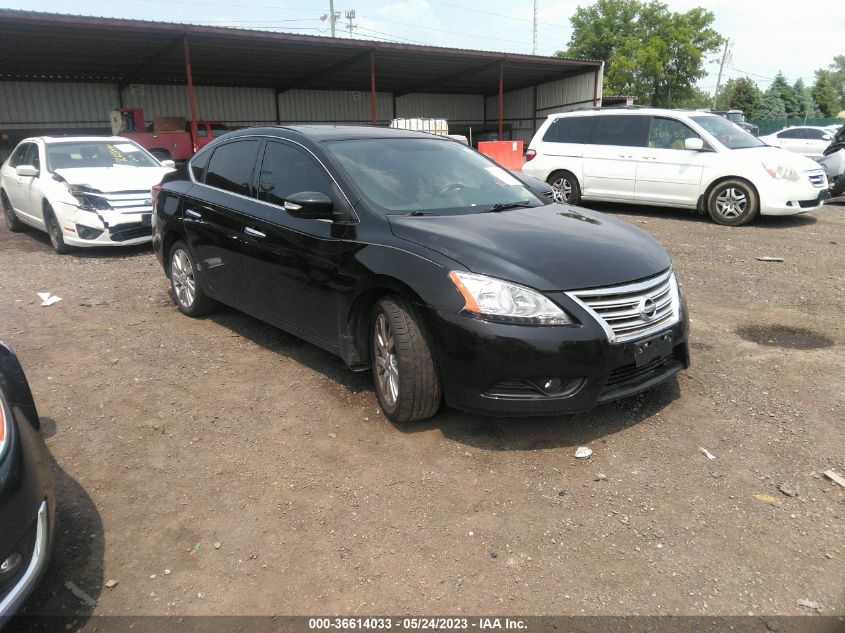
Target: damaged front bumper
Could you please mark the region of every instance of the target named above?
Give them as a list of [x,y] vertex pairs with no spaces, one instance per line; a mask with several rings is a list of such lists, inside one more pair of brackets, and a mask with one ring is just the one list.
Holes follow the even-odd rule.
[[65,243],[74,246],[122,246],[142,244],[152,241],[152,229],[151,224],[152,208],[128,211],[106,210],[90,210],[64,203],[59,221]]

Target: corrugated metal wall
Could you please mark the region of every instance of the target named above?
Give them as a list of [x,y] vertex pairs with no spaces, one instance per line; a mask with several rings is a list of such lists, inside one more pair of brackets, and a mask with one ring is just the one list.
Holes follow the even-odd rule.
[[112,84],[33,82],[0,82],[0,128],[5,129],[96,128],[101,127],[109,128],[109,113],[118,103],[117,87]]
[[[369,91],[337,91],[296,89],[287,91],[279,95],[280,118],[282,123],[306,123],[310,122],[349,123],[367,123],[371,121],[371,101]],[[377,117],[379,122],[388,123],[393,117],[392,93],[377,92]]]
[[442,118],[451,123],[459,123],[476,124],[482,122],[484,117],[484,95],[460,94],[430,94],[416,93],[401,96],[396,98],[396,118]]
[[[530,141],[537,128],[548,115],[557,112],[562,112],[592,106],[594,93],[596,76],[594,72],[590,72],[538,85],[536,89],[536,100],[537,110],[535,115],[534,108],[535,88],[531,87],[515,91],[506,92],[503,96],[503,122],[505,129],[505,140],[524,140],[526,144]],[[486,96],[486,124],[496,123],[498,118],[498,95]],[[599,104],[602,87],[602,72],[599,70],[599,82],[598,86]]]
[[[275,123],[276,117],[274,101],[274,93],[273,89],[203,86],[196,86],[195,91],[197,106],[197,115],[200,120],[222,121],[234,127],[241,127],[259,124]],[[155,116],[181,116],[190,119],[190,111],[187,94],[187,87],[183,85],[138,85],[123,88],[124,107],[143,107],[146,120],[151,122]]]

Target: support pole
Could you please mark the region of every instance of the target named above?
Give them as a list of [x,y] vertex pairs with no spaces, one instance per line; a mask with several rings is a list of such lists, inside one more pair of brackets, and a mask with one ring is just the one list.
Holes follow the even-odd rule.
[[503,62],[500,62],[499,86],[498,99],[498,140],[503,141]]
[[186,69],[188,94],[191,118],[191,134],[192,148],[193,152],[197,151],[198,128],[197,121],[197,113],[193,82],[192,77],[192,72],[190,60],[188,39],[186,34],[183,38],[184,53]]
[[601,67],[596,69],[594,79],[594,85],[593,98],[592,103],[593,107],[596,107],[598,103],[598,89]]
[[377,122],[377,106],[376,83],[375,66],[374,62],[375,58],[375,51],[371,50],[371,69],[370,80],[371,102],[371,122],[375,125]]

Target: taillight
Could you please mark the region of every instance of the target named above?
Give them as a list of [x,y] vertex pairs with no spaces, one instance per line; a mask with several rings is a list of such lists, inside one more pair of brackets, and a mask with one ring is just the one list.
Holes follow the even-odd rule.
[[536,150],[530,149],[529,148],[526,152],[525,157],[526,162],[531,161],[536,155]]
[[151,189],[151,205],[154,210],[157,203],[157,199],[162,189],[161,184],[155,184]]

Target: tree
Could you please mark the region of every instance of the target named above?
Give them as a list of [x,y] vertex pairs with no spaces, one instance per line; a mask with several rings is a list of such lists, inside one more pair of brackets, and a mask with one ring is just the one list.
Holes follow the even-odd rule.
[[831,80],[839,96],[840,111],[845,109],[845,55],[839,55],[834,57],[834,62],[830,64],[828,72]]
[[694,86],[692,90],[678,98],[674,102],[674,107],[689,109],[699,109],[708,108],[711,104],[712,98],[709,94]]
[[822,113],[826,117],[835,117],[842,109],[842,104],[828,70],[817,70],[815,73],[816,79],[811,90],[814,99]]
[[785,120],[787,116],[786,108],[782,99],[776,94],[766,90],[762,97],[756,113],[756,118],[764,120]]
[[800,115],[800,107],[799,98],[792,86],[788,84],[783,73],[779,71],[776,75],[773,81],[767,90],[766,93],[779,98],[782,102],[785,108],[787,117],[796,118]]
[[723,110],[728,110],[735,109],[742,110],[747,118],[756,118],[762,94],[755,82],[748,77],[729,79],[716,97],[716,109]]
[[814,100],[810,89],[806,87],[802,79],[800,78],[794,83],[793,90],[797,99],[798,108],[796,117],[805,119],[810,118],[820,118],[821,114],[818,106]]
[[606,61],[605,94],[635,94],[641,103],[670,107],[675,103],[696,96],[695,81],[706,75],[703,65],[704,55],[716,51],[724,40],[712,27],[714,15],[701,7],[682,13],[671,12],[666,5],[656,0],[645,2],[638,0],[599,0],[589,7],[579,7],[571,19],[573,31],[567,51],[558,51],[559,56],[600,59]]

